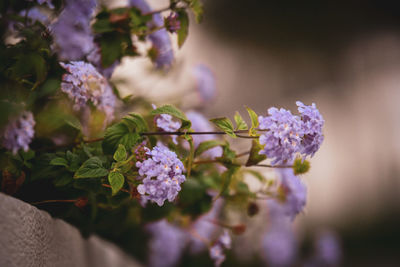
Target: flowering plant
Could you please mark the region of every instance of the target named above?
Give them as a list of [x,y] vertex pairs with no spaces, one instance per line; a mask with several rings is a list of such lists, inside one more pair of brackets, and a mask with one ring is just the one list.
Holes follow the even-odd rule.
[[[99,7],[95,0],[75,0],[61,1],[41,0],[33,1],[13,0],[0,6],[2,40],[0,45],[1,119],[1,190],[31,203],[74,224],[85,234],[95,232],[120,244],[141,259],[148,257],[151,266],[174,266],[184,252],[199,253],[208,248],[210,257],[217,267],[225,261],[225,252],[231,248],[231,236],[241,234],[246,230],[246,218],[258,214],[258,200],[268,199],[270,229],[277,229],[264,237],[263,245],[270,255],[266,259],[273,265],[286,265],[294,258],[294,253],[287,247],[287,257],[269,253],[277,237],[290,235],[289,225],[304,208],[306,201],[306,188],[299,176],[309,170],[308,158],[315,154],[323,141],[322,129],[324,121],[315,104],[307,105],[297,101],[299,116],[285,109],[269,108],[267,116],[259,116],[248,107],[249,125],[238,112],[234,117],[234,123],[227,116],[209,120],[195,110],[184,112],[170,104],[156,106],[141,97],[121,96],[115,83],[110,80],[114,70],[125,57],[148,57],[153,63],[156,71],[166,72],[173,67],[174,55],[171,35],[175,35],[180,48],[188,37],[189,12],[193,13],[197,22],[202,20],[202,3],[198,0],[171,0],[169,6],[160,10],[152,10],[145,0],[130,0],[126,7],[117,8]],[[194,70],[200,97],[203,105],[215,97],[214,75],[205,65],[198,65]],[[238,138],[250,139],[249,149],[239,154],[234,148],[234,141]],[[242,217],[242,222],[235,224],[230,223],[228,211],[232,205],[240,208],[235,211]],[[271,179],[255,169],[259,167],[276,168],[276,174]],[[258,190],[249,190],[248,175],[254,176],[261,185]],[[148,46],[146,52],[139,51],[138,46]],[[143,241],[147,241],[150,248],[146,250]]]

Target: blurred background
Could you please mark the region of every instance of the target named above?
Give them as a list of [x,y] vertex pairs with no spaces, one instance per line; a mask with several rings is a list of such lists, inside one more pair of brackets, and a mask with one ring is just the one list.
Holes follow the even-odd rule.
[[[208,117],[221,116],[233,117],[235,110],[245,114],[244,106],[251,106],[257,113],[266,115],[269,107],[273,106],[296,110],[295,101],[300,100],[308,105],[315,101],[325,120],[325,140],[320,150],[311,161],[311,171],[303,177],[309,189],[308,201],[305,214],[298,217],[295,224],[301,241],[311,240],[317,229],[329,228],[337,232],[341,239],[344,253],[344,266],[399,266],[400,260],[400,140],[400,2],[390,1],[316,1],[206,0],[204,22],[199,25],[192,23],[188,40],[181,50],[176,49],[176,65],[169,77],[151,72],[151,63],[146,59],[125,60],[112,79],[125,81],[119,85],[128,94],[146,95],[155,101],[179,101],[188,107],[195,103],[197,96],[193,91],[192,67],[199,63],[207,64],[214,72],[217,79],[218,95],[215,102],[208,103],[201,109]],[[156,0],[150,2],[154,8],[168,7],[168,1]],[[143,65],[148,65],[148,72],[143,70]],[[258,218],[260,224],[267,218]],[[251,255],[251,247],[246,250]]]

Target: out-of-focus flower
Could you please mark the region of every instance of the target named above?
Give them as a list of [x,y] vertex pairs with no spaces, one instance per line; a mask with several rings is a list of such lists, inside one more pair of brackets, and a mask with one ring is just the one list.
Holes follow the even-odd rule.
[[206,214],[197,219],[192,226],[191,232],[193,232],[192,237],[190,241],[190,251],[193,253],[199,253],[206,249],[206,243],[213,238],[216,231],[219,226],[218,226],[212,222],[217,219],[222,207],[224,202],[220,197],[214,203],[211,210]]
[[324,124],[324,120],[318,109],[316,107],[315,103],[309,106],[304,105],[301,101],[297,101],[296,104],[298,106],[298,110],[301,115],[303,134],[304,132],[304,137],[303,137],[301,153],[306,155],[310,155],[312,157],[321,145],[324,139],[322,132],[322,128]]
[[86,106],[88,101],[90,101],[99,109],[105,112],[108,121],[113,120],[116,98],[111,87],[103,76],[91,64],[80,61],[72,61],[69,63],[60,63],[62,67],[68,71],[68,73],[62,76],[61,90],[69,96],[74,102],[74,108],[78,110]]
[[[166,132],[174,132],[181,128],[182,124],[181,121],[177,120],[172,116],[168,114],[161,114],[156,116],[155,117],[155,122],[157,127],[162,130]],[[177,137],[176,135],[172,135],[171,137],[174,143],[177,144]],[[153,108],[156,109],[156,107],[157,106],[153,105]]]
[[305,266],[310,267],[335,266],[339,266],[342,257],[342,253],[340,245],[338,238],[336,234],[327,230],[323,230],[325,231],[320,232],[316,239],[314,246],[315,248],[314,255],[310,262]]
[[165,18],[165,26],[169,32],[174,33],[176,33],[180,28],[180,24],[179,17],[178,13],[174,12],[171,12],[169,16]]
[[143,183],[137,187],[138,192],[143,196],[141,197],[156,203],[160,206],[163,206],[165,200],[172,202],[176,197],[181,189],[181,185],[186,179],[182,173],[185,171],[183,164],[178,158],[175,152],[170,151],[169,149],[161,145],[157,145],[151,151],[147,152],[150,157],[142,162],[138,161],[136,165],[139,169],[139,174]]
[[[46,4],[50,9],[54,9],[54,6],[51,2],[51,0],[36,0],[36,2],[40,5]],[[27,0],[32,2],[35,0]]]
[[161,220],[161,221],[148,225],[147,229],[151,232],[152,237],[149,243],[150,250],[149,253],[149,266],[154,267],[169,267],[176,266],[181,256],[186,244],[187,238],[187,234],[183,231],[177,227],[169,223],[165,220]]
[[33,8],[27,10],[23,10],[19,13],[20,15],[25,17],[26,15],[33,23],[36,21],[40,21],[42,24],[47,25],[50,23],[50,19],[48,15],[44,13],[41,9],[37,7],[33,7]]
[[278,189],[281,199],[273,199],[268,201],[269,213],[272,221],[284,220],[283,217],[287,217],[293,220],[304,208],[306,203],[307,193],[307,189],[304,183],[298,177],[294,175],[293,170],[288,168],[289,169],[282,169],[278,170],[281,180],[279,189]]
[[6,126],[4,132],[3,141],[3,145],[6,149],[11,150],[14,155],[21,149],[25,151],[29,151],[29,146],[34,136],[35,130],[34,132],[35,121],[32,113],[28,111],[24,111],[20,116],[16,118],[11,120]]
[[196,80],[196,89],[198,92],[202,101],[204,102],[208,102],[214,99],[216,95],[216,83],[214,74],[206,65],[202,64],[199,64],[194,67],[193,72],[194,76]]
[[295,260],[296,256],[296,251],[297,247],[295,238],[293,233],[287,225],[273,225],[268,231],[262,238],[262,255],[268,266],[276,267],[281,266],[292,266]]
[[59,56],[63,60],[77,60],[88,54],[94,48],[93,35],[90,26],[91,17],[96,5],[96,0],[71,0],[67,1],[64,9],[59,16],[57,21],[50,26],[50,29],[54,37],[54,39]]
[[219,267],[225,259],[226,257],[224,251],[224,250],[232,248],[231,247],[231,238],[229,235],[227,230],[224,230],[223,234],[219,237],[217,241],[214,243],[210,249],[210,256],[214,261],[214,266]]
[[[192,129],[198,132],[209,131],[213,131],[214,129],[212,125],[201,113],[194,111],[189,111],[185,113],[187,117],[192,123]],[[216,135],[212,134],[208,135],[194,135],[193,138],[195,147],[196,147],[202,142],[210,140],[217,139]],[[208,150],[203,153],[202,155],[213,159],[214,158],[222,156],[223,151],[221,147],[215,147],[213,148]]]
[[260,154],[264,154],[269,158],[274,159],[271,164],[275,165],[285,163],[292,163],[296,153],[300,151],[301,147],[301,141],[303,135],[300,118],[291,114],[291,112],[282,108],[279,110],[274,107],[268,109],[268,117],[259,116],[259,128],[266,131],[262,133],[259,139],[261,145],[265,145],[264,149],[260,151]]
[[88,54],[87,59],[92,65],[96,67],[96,68],[102,75],[108,79],[111,78],[112,75],[115,69],[118,65],[120,63],[118,60],[108,67],[104,68],[102,65],[101,52],[99,45],[95,44],[94,49]]
[[[161,28],[148,36],[149,39],[152,44],[155,55],[153,60],[156,68],[163,69],[168,69],[172,64],[174,60],[174,55],[171,41],[167,31],[164,27],[163,29],[164,21],[162,17],[159,13],[153,14],[153,20],[147,23],[150,29],[160,28]],[[152,11],[149,5],[145,0],[130,0],[129,2],[130,6],[138,8],[143,14],[148,13]]]

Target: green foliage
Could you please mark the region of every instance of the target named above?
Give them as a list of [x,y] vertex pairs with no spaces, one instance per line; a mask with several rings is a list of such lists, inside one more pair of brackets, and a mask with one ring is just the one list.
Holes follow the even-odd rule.
[[259,125],[258,117],[254,110],[248,107],[246,107],[247,110],[250,118],[251,120],[252,125],[249,131],[249,135],[252,136],[257,136],[256,130]]
[[234,127],[230,119],[225,117],[221,117],[223,118],[217,118],[209,120],[214,123],[214,125],[223,131],[230,136],[234,138],[236,138],[236,134],[234,132]]
[[188,119],[184,113],[174,106],[172,105],[165,105],[163,106],[158,108],[151,111],[150,114],[151,115],[152,115],[168,114],[176,118],[181,120],[182,124],[181,129],[190,129],[191,125],[191,123]]
[[238,166],[232,165],[231,167],[222,174],[222,179],[223,183],[221,187],[221,189],[218,196],[217,197],[224,195],[228,193],[227,190],[229,186],[231,183],[232,179],[235,174],[240,168],[240,166]]
[[203,17],[203,5],[201,1],[202,0],[183,0],[190,5],[188,6],[190,7],[192,11],[195,16],[196,22],[199,23],[202,21]]
[[107,128],[105,133],[104,140],[102,144],[104,152],[109,154],[113,154],[120,144],[125,146],[125,150],[129,150],[141,141],[142,137],[137,133],[133,132],[125,123],[121,122],[111,126],[111,127]]
[[224,146],[225,144],[225,142],[218,140],[207,140],[209,141],[205,141],[199,144],[196,149],[195,152],[194,156],[197,157],[201,155],[204,152],[215,147],[220,146]]
[[112,189],[112,193],[113,197],[116,193],[118,193],[121,188],[123,187],[125,179],[123,175],[121,173],[114,171],[113,171],[108,174],[108,180]]
[[127,153],[124,145],[120,144],[119,143],[118,148],[115,152],[113,156],[114,160],[117,160],[115,161],[120,162],[126,160],[127,156]]
[[108,170],[103,167],[102,162],[99,157],[92,157],[84,162],[82,166],[75,172],[74,178],[94,178],[103,177],[107,175],[108,174]]
[[234,119],[236,123],[236,129],[234,130],[247,130],[248,128],[247,124],[246,123],[243,119],[241,115],[240,116],[239,112],[236,112],[234,118]]
[[293,164],[293,170],[295,175],[298,175],[303,174],[308,172],[310,168],[310,165],[309,161],[301,159],[302,158],[296,158],[296,159]]
[[183,45],[188,35],[189,23],[189,18],[187,13],[186,10],[182,9],[179,9],[175,12],[177,12],[179,21],[180,23],[180,27],[178,31],[177,30],[178,40],[178,45],[180,49]]
[[253,139],[249,157],[246,163],[246,166],[250,166],[255,165],[264,160],[267,158],[265,155],[259,153],[263,148],[264,146],[260,144],[258,139]]

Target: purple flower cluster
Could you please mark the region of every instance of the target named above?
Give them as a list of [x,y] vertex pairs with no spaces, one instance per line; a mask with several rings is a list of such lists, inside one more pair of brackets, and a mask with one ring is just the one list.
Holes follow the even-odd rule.
[[286,225],[282,226],[276,224],[271,227],[267,233],[263,236],[262,241],[262,254],[264,259],[268,264],[268,266],[276,267],[281,266],[292,266],[296,258],[296,253],[297,247],[295,238],[293,233],[291,229]]
[[[151,33],[148,37],[153,46],[154,51],[155,49],[156,55],[154,61],[155,66],[160,69],[172,67],[171,66],[174,60],[174,55],[171,41],[167,31],[165,28],[162,28],[153,33]],[[129,2],[130,6],[138,8],[143,13],[149,13],[152,11],[149,5],[145,0],[130,0]],[[147,24],[150,29],[162,27],[164,23],[162,16],[158,13],[153,15],[153,19]]]
[[314,246],[315,248],[314,255],[310,261],[306,266],[308,267],[329,266],[339,266],[342,257],[342,253],[339,241],[337,236],[332,232],[328,230],[324,230],[319,233],[315,242]]
[[70,0],[66,2],[65,7],[59,16],[57,21],[49,27],[53,35],[57,50],[60,58],[64,60],[78,60],[89,53],[94,48],[93,35],[91,31],[90,24],[91,17],[96,5],[96,0]]
[[[174,119],[174,117],[168,114],[160,114],[155,117],[155,121],[157,128],[158,128],[166,132],[174,132],[180,129],[182,124],[181,121]],[[173,135],[175,136],[171,136],[172,139],[175,144],[177,144],[177,136]],[[153,105],[153,108],[156,109],[156,107],[157,106]]]
[[186,179],[182,173],[185,171],[183,164],[178,158],[176,154],[165,147],[161,145],[157,145],[150,151],[146,153],[150,157],[142,162],[138,161],[135,165],[140,169],[138,171],[143,183],[139,185],[137,189],[144,199],[154,202],[161,206],[163,205],[165,200],[172,202],[176,197],[181,189],[181,185]]
[[268,109],[268,117],[259,116],[259,130],[267,130],[260,135],[260,144],[265,145],[264,149],[259,154],[264,154],[269,158],[274,159],[271,164],[273,165],[292,162],[297,153],[301,153],[304,157],[308,155],[313,156],[320,146],[323,140],[322,129],[324,121],[314,103],[312,106],[306,106],[302,103],[298,101],[297,103],[301,116],[292,115],[291,112],[282,108],[278,109],[274,107]]
[[149,243],[150,250],[149,255],[149,266],[154,267],[167,267],[176,266],[183,252],[184,246],[185,248],[187,238],[187,234],[179,228],[169,223],[165,220],[161,220],[161,221],[148,225],[147,229],[151,232],[152,237]]
[[318,150],[324,139],[322,132],[322,128],[324,124],[324,120],[322,116],[319,112],[314,102],[311,106],[306,106],[301,102],[297,100],[296,105],[298,106],[298,110],[301,115],[302,125],[304,137],[303,136],[302,148],[301,153],[307,155],[313,156],[317,150]]
[[224,230],[223,234],[218,238],[218,240],[214,243],[210,249],[210,256],[213,260],[216,267],[219,267],[225,259],[226,257],[224,253],[224,250],[232,248],[231,247],[231,238],[229,235],[227,230]]
[[[201,113],[194,111],[188,111],[186,114],[187,118],[192,122],[192,129],[199,132],[206,131],[213,131],[214,129],[212,125]],[[221,147],[215,147],[213,148],[208,150],[203,153],[204,156],[214,159],[214,158],[222,156],[223,151]],[[194,142],[195,147],[196,147],[202,142],[210,140],[217,139],[216,135],[212,134],[208,135],[199,135],[193,136]]]
[[91,64],[80,61],[72,61],[69,63],[60,63],[63,68],[70,72],[62,76],[61,90],[69,96],[74,102],[74,108],[78,110],[86,106],[88,101],[90,101],[99,109],[105,112],[108,121],[113,120],[116,98],[110,86],[107,81]]
[[[54,6],[51,2],[51,0],[36,0],[36,1],[39,5],[46,4],[50,9],[54,9]],[[31,1],[31,2],[35,0],[29,0],[27,1]]]
[[21,148],[25,151],[29,151],[29,146],[34,136],[35,131],[34,130],[35,122],[32,112],[25,111],[18,117],[10,121],[5,128],[4,132],[3,141],[3,145],[6,149],[11,150],[15,155]]
[[169,16],[166,18],[165,19],[165,25],[167,29],[170,33],[176,33],[180,28],[180,24],[179,17],[178,13],[174,12],[171,12]]
[[199,94],[202,101],[206,102],[210,101],[214,99],[216,94],[216,84],[215,77],[213,73],[207,66],[202,64],[198,64],[193,70],[193,73],[196,80],[196,88]]

